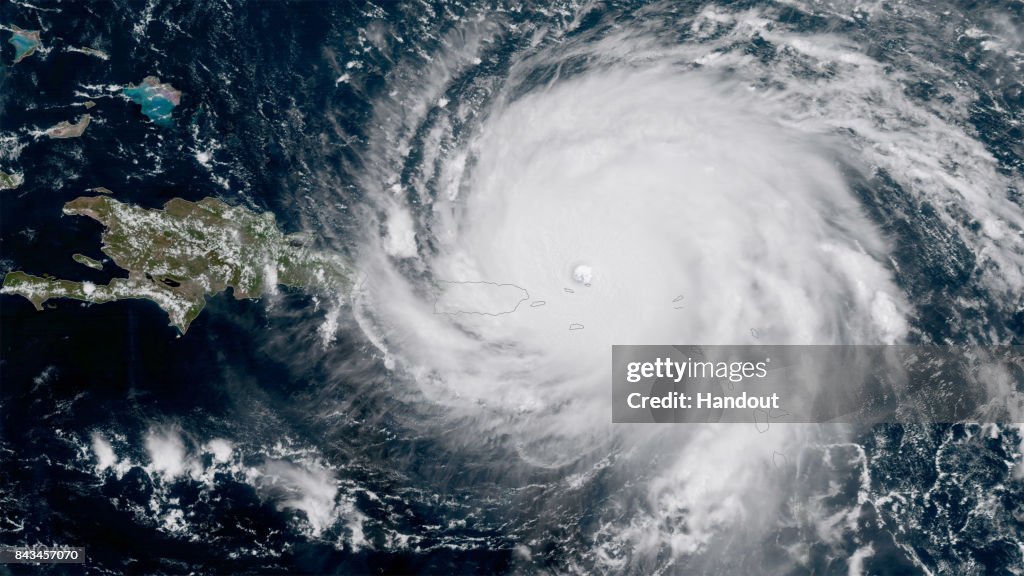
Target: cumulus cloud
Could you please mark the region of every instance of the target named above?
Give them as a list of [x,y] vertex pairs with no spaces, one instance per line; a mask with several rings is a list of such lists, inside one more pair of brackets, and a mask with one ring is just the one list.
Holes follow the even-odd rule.
[[118,458],[110,444],[100,432],[93,432],[91,436],[91,440],[93,451],[97,461],[97,470],[102,471],[112,467],[117,464]]
[[336,520],[338,513],[336,506],[337,486],[332,472],[320,465],[304,466],[281,460],[269,460],[263,466],[258,484],[264,492],[277,499],[278,507],[282,509],[288,508],[300,511],[304,514],[313,536],[318,536]]
[[149,430],[144,440],[145,448],[150,460],[148,470],[166,479],[172,479],[199,469],[198,463],[188,456],[185,445],[180,432],[176,427],[156,427]]
[[231,460],[233,451],[233,444],[227,440],[219,438],[215,438],[206,443],[206,447],[207,451],[212,454],[215,462],[220,463],[225,463]]

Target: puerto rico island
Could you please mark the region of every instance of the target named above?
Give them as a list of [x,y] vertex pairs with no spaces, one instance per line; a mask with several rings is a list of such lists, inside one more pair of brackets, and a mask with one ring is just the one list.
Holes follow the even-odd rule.
[[147,209],[117,201],[108,196],[79,197],[65,204],[63,214],[88,216],[104,225],[101,250],[115,265],[128,271],[128,278],[114,278],[106,285],[31,275],[22,271],[9,272],[5,277],[0,293],[22,295],[40,311],[47,300],[65,298],[97,303],[129,299],[146,299],[157,303],[169,316],[171,324],[184,334],[205,305],[205,296],[222,292],[231,287],[236,298],[256,298],[275,291],[278,285],[340,293],[349,288],[350,268],[340,256],[309,250],[301,235],[285,235],[278,228],[272,212],[256,213],[241,207],[234,207],[212,197],[194,203],[176,198],[167,202],[162,209]]

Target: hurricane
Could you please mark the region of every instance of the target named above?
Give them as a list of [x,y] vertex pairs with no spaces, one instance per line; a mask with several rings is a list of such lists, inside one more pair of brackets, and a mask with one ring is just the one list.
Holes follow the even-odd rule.
[[[355,320],[397,378],[460,425],[447,433],[458,444],[498,436],[526,467],[544,467],[574,474],[644,475],[645,479],[602,504],[629,519],[602,525],[585,557],[592,568],[650,570],[687,565],[684,558],[723,558],[723,549],[753,547],[769,533],[794,493],[777,463],[826,446],[843,446],[852,432],[840,426],[776,426],[769,434],[737,424],[657,430],[610,426],[604,391],[610,378],[607,357],[611,345],[664,343],[883,344],[945,341],[931,326],[938,311],[922,304],[938,296],[918,275],[957,274],[963,259],[973,260],[972,297],[953,307],[987,306],[998,315],[1019,310],[1024,258],[1018,172],[1004,169],[966,123],[971,93],[957,87],[953,70],[943,70],[913,50],[938,47],[908,14],[890,15],[851,4],[846,14],[810,16],[794,6],[656,5],[580,9],[571,20],[524,24],[508,14],[487,14],[440,36],[436,52],[395,69],[386,98],[374,104],[374,129],[356,174],[366,195],[356,261],[363,276],[351,299]],[[900,24],[907,50],[873,57],[871,28]],[[973,329],[966,317],[954,330],[956,340],[1008,343],[1012,333]],[[928,237],[926,254],[908,255],[903,245]],[[911,84],[924,84],[943,97],[915,98]],[[838,547],[843,530],[834,526],[820,537]],[[456,313],[438,313],[439,298]],[[835,518],[815,518],[818,531]]]

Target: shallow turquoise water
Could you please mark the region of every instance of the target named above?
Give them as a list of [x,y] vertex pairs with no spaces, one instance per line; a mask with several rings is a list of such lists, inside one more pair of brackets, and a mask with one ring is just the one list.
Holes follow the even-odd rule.
[[172,114],[175,104],[165,96],[161,88],[147,85],[123,89],[124,94],[134,102],[141,105],[143,114],[150,118],[156,124],[162,126],[170,126],[173,120]]
[[39,41],[19,33],[15,32],[9,41],[15,48],[15,61],[19,60],[41,45]]

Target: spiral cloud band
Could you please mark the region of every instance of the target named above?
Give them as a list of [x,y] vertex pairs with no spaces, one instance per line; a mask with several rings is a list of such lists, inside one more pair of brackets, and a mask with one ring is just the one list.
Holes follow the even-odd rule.
[[[996,313],[1013,313],[1024,283],[1023,221],[1005,191],[1020,186],[1019,177],[999,170],[992,156],[957,123],[964,96],[949,84],[951,104],[940,110],[906,97],[900,73],[867,56],[851,39],[823,32],[796,32],[756,10],[734,11],[712,6],[682,17],[664,5],[639,18],[574,36],[572,27],[505,31],[500,24],[469,24],[442,40],[443,49],[425,66],[410,66],[391,77],[391,96],[375,110],[379,132],[364,162],[363,185],[372,201],[358,263],[365,276],[353,297],[356,319],[396,375],[459,422],[471,422],[462,434],[498,433],[514,445],[525,466],[584,468],[609,466],[583,457],[611,445],[662,456],[643,490],[647,511],[598,539],[594,554],[606,566],[622,566],[617,546],[625,542],[640,555],[668,549],[674,557],[710,549],[719,530],[744,522],[750,532],[782,498],[781,489],[757,471],[764,463],[822,437],[817,428],[790,426],[762,435],[752,427],[695,426],[670,432],[611,426],[607,397],[612,344],[892,344],[921,339],[914,281],[901,266],[900,234],[936,235],[916,261],[953,275],[966,258],[976,263],[974,303],[996,302]],[[520,34],[524,45],[503,68],[494,64],[490,50],[509,34]],[[904,229],[907,214],[926,205],[942,206],[928,217],[929,231]],[[756,39],[787,56],[770,62],[742,48]],[[884,183],[899,198],[883,213],[872,199]],[[972,332],[965,317],[963,328],[975,342],[1001,342],[1006,334]],[[686,510],[685,529],[663,529],[680,510]],[[708,478],[724,476],[731,482],[708,486]],[[629,468],[641,465],[624,457],[615,466]]]
[[[515,99],[499,98],[465,145],[440,170],[461,175],[431,204],[428,229],[415,230],[406,205],[390,206],[388,239],[377,259],[366,298],[388,303],[372,308],[382,326],[399,337],[386,345],[401,360],[445,401],[474,403],[488,398],[514,411],[545,411],[551,405],[584,404],[563,410],[551,427],[576,429],[566,418],[589,422],[603,420],[608,358],[611,344],[776,342],[781,343],[893,343],[905,335],[907,307],[893,283],[884,238],[862,213],[841,172],[842,145],[819,127],[797,127],[780,124],[780,104],[748,86],[710,72],[685,70],[660,63],[645,66],[617,64],[560,78]],[[501,316],[442,316],[393,266],[418,254],[419,246],[434,248],[420,258],[434,280],[510,283],[527,290],[532,300],[545,303]],[[588,270],[585,284],[573,276],[581,265]],[[481,311],[503,307],[476,302]]]

